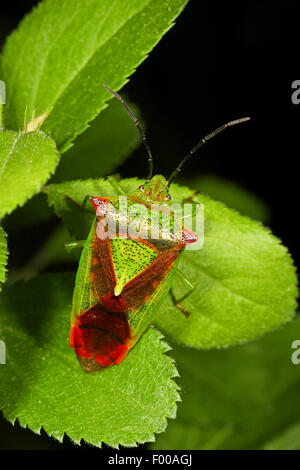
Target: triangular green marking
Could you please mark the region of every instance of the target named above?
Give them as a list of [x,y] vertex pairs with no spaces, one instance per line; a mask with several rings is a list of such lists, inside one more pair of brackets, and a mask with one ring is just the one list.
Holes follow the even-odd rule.
[[111,251],[114,268],[117,281],[114,292],[116,296],[120,295],[124,287],[127,283],[150,265],[159,254],[149,246],[136,240],[131,240],[123,238],[115,238],[111,240]]

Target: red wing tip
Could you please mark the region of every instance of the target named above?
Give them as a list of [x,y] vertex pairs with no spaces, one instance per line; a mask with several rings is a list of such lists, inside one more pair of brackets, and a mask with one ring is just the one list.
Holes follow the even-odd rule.
[[131,347],[127,344],[121,344],[117,346],[114,350],[109,352],[109,354],[105,354],[100,355],[96,352],[88,351],[84,345],[84,344],[80,329],[75,325],[71,326],[70,339],[70,346],[74,348],[77,358],[81,366],[85,371],[90,372],[96,372],[100,370],[114,365],[118,365],[126,356]]
[[188,245],[197,241],[198,241],[198,236],[194,233],[193,232],[186,229],[183,231],[182,238],[185,245]]

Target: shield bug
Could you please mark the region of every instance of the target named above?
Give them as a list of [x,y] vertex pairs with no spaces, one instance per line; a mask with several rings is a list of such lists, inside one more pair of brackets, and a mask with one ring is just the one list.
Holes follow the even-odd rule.
[[[97,213],[86,241],[84,242],[75,284],[71,317],[70,345],[74,348],[80,364],[85,371],[93,372],[120,363],[150,325],[154,315],[166,296],[170,292],[174,305],[188,317],[189,313],[180,304],[193,290],[191,283],[185,279],[189,287],[188,292],[181,299],[176,300],[171,288],[181,254],[187,246],[197,241],[197,235],[184,227],[181,218],[177,221],[176,212],[172,211],[169,190],[170,184],[180,172],[183,165],[203,144],[228,127],[246,121],[248,117],[227,123],[202,139],[184,158],[171,175],[168,181],[161,175],[152,176],[153,168],[152,155],[142,127],[124,100],[115,92],[105,85],[108,90],[120,101],[137,127],[148,154],[149,174],[147,180],[132,194],[126,196],[115,180],[110,180],[121,195],[115,197],[87,196],[85,202],[90,200]],[[80,242],[71,242],[70,247],[79,246]]]

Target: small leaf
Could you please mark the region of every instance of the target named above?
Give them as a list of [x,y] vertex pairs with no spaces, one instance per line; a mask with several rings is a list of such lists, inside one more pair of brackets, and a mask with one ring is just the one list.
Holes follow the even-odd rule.
[[260,221],[266,224],[270,219],[270,212],[266,203],[253,193],[245,189],[236,183],[216,176],[207,174],[190,179],[186,183],[192,188],[198,189],[202,193],[206,194],[212,198],[221,201],[229,207],[236,210],[242,214]]
[[1,285],[5,280],[6,269],[7,257],[7,250],[6,235],[2,227],[0,225],[0,291],[1,289]]
[[28,116],[35,109],[38,116],[54,105],[53,110],[43,126],[43,130],[51,134],[61,151],[66,150],[77,135],[85,130],[89,122],[97,116],[111,97],[108,91],[103,88],[105,83],[117,90],[124,85],[129,77],[168,30],[187,2],[187,0],[136,0],[128,2],[121,0],[86,0],[82,2],[75,0],[45,0],[25,18],[17,30],[10,36],[4,48],[1,64],[1,77],[8,85],[5,119],[7,128],[18,129],[22,126],[25,108],[28,107]]
[[300,378],[300,365],[292,364],[291,357],[294,351],[291,346],[295,339],[300,339],[300,318],[284,328],[267,336],[258,342],[225,350],[197,351],[177,346],[173,353],[175,357],[182,383],[182,403],[179,407],[176,421],[170,423],[165,433],[152,445],[153,449],[263,449],[300,449],[300,404],[299,400]]
[[10,131],[1,131],[0,136],[0,218],[7,214],[11,213],[16,207],[24,204],[26,200],[33,196],[47,180],[56,167],[59,159],[59,155],[52,139],[40,131],[31,133],[16,132]]
[[158,331],[151,329],[146,333],[121,364],[104,370],[97,374],[88,374],[81,369],[69,344],[69,314],[74,279],[72,275],[56,275],[40,276],[29,282],[15,284],[4,289],[0,299],[0,338],[6,343],[6,365],[0,367],[0,405],[6,418],[13,423],[17,417],[22,426],[27,426],[36,433],[40,432],[41,427],[50,435],[61,441],[65,433],[77,444],[82,439],[96,446],[101,446],[102,442],[114,447],[119,445],[130,446],[154,440],[154,434],[165,431],[168,417],[174,417],[176,412],[176,402],[179,398],[176,384],[172,379],[177,373],[173,360],[165,354],[169,348]]
[[[132,151],[137,147],[140,142],[139,136],[136,128],[131,120],[120,104],[117,100],[112,100],[107,108],[94,120],[86,131],[77,138],[75,145],[70,148],[62,158],[52,181],[57,182],[74,179],[105,176],[114,172],[117,167],[122,164]],[[138,113],[134,105],[130,104],[132,110],[138,117]]]
[[[194,200],[204,205],[205,228],[203,249],[196,251],[185,251],[182,257],[180,268],[196,289],[181,305],[192,314],[187,318],[172,304],[170,296],[165,300],[156,317],[155,323],[177,341],[198,348],[224,347],[255,339],[289,321],[293,318],[296,306],[297,286],[295,271],[290,255],[277,238],[259,223],[241,215],[220,203],[199,194]],[[66,195],[80,204],[86,195],[99,196],[109,196],[116,195],[116,191],[107,180],[95,180],[77,181],[47,186],[46,191],[57,214],[62,217],[71,235],[78,239],[85,239],[94,216],[94,210],[88,213],[66,199]],[[180,203],[186,198],[192,195],[194,191],[174,184],[171,188],[172,203]],[[134,192],[142,182],[134,178],[120,181],[121,187],[128,194]],[[178,277],[173,284],[175,296],[179,298],[186,294],[187,288]]]

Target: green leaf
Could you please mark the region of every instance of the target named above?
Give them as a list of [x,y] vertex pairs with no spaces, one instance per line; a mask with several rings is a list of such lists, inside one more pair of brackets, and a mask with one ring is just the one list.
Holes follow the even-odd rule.
[[[93,121],[88,129],[76,139],[76,145],[72,146],[63,157],[52,181],[57,182],[74,179],[105,176],[114,172],[117,167],[122,164],[132,151],[137,147],[140,142],[139,135],[135,126],[123,108],[117,100],[112,100],[107,108]],[[138,117],[138,113],[134,105],[130,104],[130,107]]]
[[61,441],[65,433],[77,444],[81,439],[100,447],[102,442],[114,447],[119,445],[130,446],[154,440],[154,434],[165,431],[168,417],[174,417],[176,412],[176,402],[179,398],[176,384],[172,379],[177,373],[173,360],[165,354],[169,348],[158,331],[151,329],[147,332],[120,365],[104,370],[97,374],[88,374],[81,369],[72,350],[68,345],[69,329],[68,312],[70,308],[74,279],[73,275],[56,275],[40,276],[29,282],[15,284],[4,289],[0,301],[0,337],[6,343],[6,365],[0,367],[0,405],[6,418],[13,423],[17,417],[22,426],[27,426],[36,433],[40,432],[41,427],[50,435]]
[[216,176],[207,174],[190,179],[185,182],[192,188],[198,189],[202,193],[206,194],[212,198],[221,201],[229,207],[236,210],[242,214],[260,221],[267,223],[270,219],[270,212],[266,203],[253,193],[245,189],[236,183]]
[[300,404],[299,400],[300,378],[300,365],[292,364],[291,357],[294,351],[291,346],[295,339],[300,339],[300,318],[284,328],[267,336],[258,342],[225,350],[197,351],[177,346],[174,351],[182,385],[182,403],[179,407],[176,421],[170,423],[166,432],[151,447],[158,449],[258,449],[262,448],[275,449],[300,449]]
[[1,289],[1,285],[5,280],[6,269],[7,257],[7,250],[6,235],[2,227],[0,225],[0,291]]
[[300,420],[296,423],[281,432],[279,435],[274,437],[263,446],[263,449],[268,450],[300,450]]
[[33,196],[47,180],[56,167],[59,159],[59,155],[52,139],[40,131],[27,133],[22,132],[2,131],[0,135],[0,218],[7,214],[11,213],[16,207],[24,204],[26,200]]
[[[6,100],[6,87],[5,82],[2,81],[0,76],[0,132],[3,128],[3,116],[4,108],[3,104],[5,104]],[[1,29],[2,31],[2,28]]]
[[89,122],[97,116],[111,96],[103,86],[104,82],[117,90],[125,84],[129,77],[171,26],[188,0],[132,0],[128,3],[121,0],[86,0],[82,2],[75,0],[45,0],[25,18],[17,30],[10,36],[4,48],[1,65],[1,77],[7,84],[7,101],[5,119],[7,128],[18,129],[22,126],[25,107],[28,106],[28,116],[35,108],[37,116],[53,106],[54,107],[43,127],[44,132],[49,132],[61,150],[66,150],[77,135],[85,130]]
[[[276,328],[292,319],[295,311],[297,291],[295,270],[291,258],[286,249],[270,231],[257,222],[241,215],[220,203],[199,194],[194,200],[204,205],[205,228],[203,249],[196,251],[185,251],[182,257],[180,268],[194,286],[195,292],[182,302],[183,307],[191,313],[188,319],[173,305],[169,296],[164,302],[157,315],[155,323],[176,340],[187,345],[199,348],[224,347],[252,340]],[[116,191],[107,180],[94,180],[79,181],[47,186],[46,191],[57,214],[62,217],[71,235],[78,239],[84,239],[87,235],[95,212],[86,213],[66,200],[66,195],[81,204],[85,195],[108,196],[116,195]],[[193,190],[173,184],[171,188],[172,203],[179,203],[193,194]],[[143,182],[134,178],[120,181],[125,193],[132,193]],[[180,299],[188,290],[178,275],[173,284],[175,296]]]

